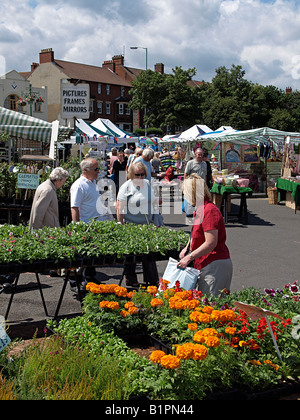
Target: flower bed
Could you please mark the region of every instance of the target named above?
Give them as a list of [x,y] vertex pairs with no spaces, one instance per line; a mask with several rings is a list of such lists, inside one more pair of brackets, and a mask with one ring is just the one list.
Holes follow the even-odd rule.
[[[278,398],[286,393],[299,392],[300,361],[299,350],[299,303],[300,293],[297,283],[289,284],[281,290],[260,291],[252,288],[217,298],[202,295],[198,292],[181,290],[179,286],[174,289],[168,289],[165,282],[161,280],[162,291],[152,286],[133,292],[114,284],[88,284],[89,292],[84,300],[83,315],[72,319],[64,319],[57,325],[51,320],[48,325],[61,338],[73,358],[75,349],[102,363],[107,357],[115,368],[111,370],[123,381],[116,381],[117,398],[126,399],[134,396],[145,397],[157,400],[175,400],[232,399],[249,399]],[[270,310],[279,315],[282,319],[270,317],[271,327],[276,338],[282,359],[279,359],[265,318],[253,321],[235,305],[236,300]],[[150,336],[154,336],[171,351],[165,351],[159,348],[151,353],[150,360],[137,355],[121,337],[132,334],[142,340],[141,344],[147,345]],[[47,377],[47,392],[41,383],[37,392],[40,399],[47,399],[53,395],[57,397],[67,389],[63,382],[57,390],[60,379],[56,378],[55,356],[51,356],[53,383]],[[13,375],[14,364],[2,361],[0,353],[0,368],[5,374],[4,379],[13,381],[9,385],[20,384],[20,373]],[[88,378],[79,375],[80,386],[86,381],[88,390],[92,392],[90,399],[96,399],[101,396],[93,393],[93,387]],[[23,383],[26,379],[23,366],[27,357],[18,362]],[[58,351],[57,364],[61,367],[63,357]],[[93,367],[99,379],[97,368]],[[85,363],[79,358],[78,363]]]
[[132,255],[139,257],[155,258],[156,260],[163,259],[178,253],[187,240],[188,235],[184,232],[170,229],[165,227],[157,228],[153,225],[138,226],[133,224],[121,225],[115,221],[109,222],[101,222],[95,221],[88,225],[84,223],[71,224],[64,228],[50,228],[46,227],[40,230],[30,231],[28,227],[20,225],[16,226],[4,225],[0,227],[0,264],[1,272],[19,272],[23,270],[22,265],[27,264],[26,270],[35,269],[35,264],[49,265],[52,269],[55,265],[59,268],[70,268],[72,264],[78,266],[83,264],[90,265],[95,264],[101,265],[107,263],[123,262],[124,256]]

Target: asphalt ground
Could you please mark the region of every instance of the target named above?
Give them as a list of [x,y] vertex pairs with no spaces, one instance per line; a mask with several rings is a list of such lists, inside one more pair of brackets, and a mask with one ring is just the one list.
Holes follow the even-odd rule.
[[[286,284],[300,279],[300,211],[295,211],[283,205],[270,205],[267,198],[247,198],[248,214],[248,225],[243,224],[236,220],[229,220],[226,225],[227,241],[234,267],[231,290],[238,291],[251,286],[260,289],[269,288],[281,288]],[[38,323],[54,317],[64,280],[60,277],[52,277],[45,275],[39,275],[48,312],[48,318],[45,314],[35,275],[31,273],[25,273],[20,276],[19,281],[8,316],[7,323],[12,327]],[[65,317],[81,313],[81,304],[67,285],[58,316]],[[119,283],[124,268],[121,265],[117,266],[97,267],[97,280],[106,283]],[[164,214],[164,221],[166,226],[175,229],[183,229],[189,232],[191,227],[185,224],[185,214],[174,214],[174,203],[170,203],[170,214]],[[0,294],[0,318],[5,316],[11,294],[8,292]],[[158,261],[157,265],[159,274],[162,277],[168,261]],[[239,202],[238,198],[232,198],[232,211],[237,210]],[[143,279],[140,267],[138,267],[138,279],[142,283]]]

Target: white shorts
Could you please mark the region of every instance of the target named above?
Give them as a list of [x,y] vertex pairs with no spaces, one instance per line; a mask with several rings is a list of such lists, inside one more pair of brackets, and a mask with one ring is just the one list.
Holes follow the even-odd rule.
[[220,295],[223,290],[226,289],[230,290],[231,280],[232,280],[233,266],[230,258],[223,260],[218,260],[214,261],[203,268],[200,271],[197,284],[197,289],[204,294],[210,294],[216,296]]

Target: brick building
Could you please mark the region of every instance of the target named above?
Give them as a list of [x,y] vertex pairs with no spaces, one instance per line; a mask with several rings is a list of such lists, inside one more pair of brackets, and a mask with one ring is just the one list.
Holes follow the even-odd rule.
[[132,131],[133,127],[133,117],[132,112],[128,105],[130,98],[129,92],[132,86],[129,80],[124,79],[111,69],[109,65],[105,65],[101,67],[77,63],[56,59],[52,49],[41,50],[39,57],[39,63],[32,63],[30,72],[21,74],[25,77],[35,86],[47,86],[48,96],[48,120],[53,121],[58,119],[62,125],[72,125],[74,121],[69,121],[61,118],[61,83],[71,83],[76,85],[80,83],[87,83],[90,87],[90,117],[88,121],[92,122],[99,118],[109,119],[123,129],[127,131]]

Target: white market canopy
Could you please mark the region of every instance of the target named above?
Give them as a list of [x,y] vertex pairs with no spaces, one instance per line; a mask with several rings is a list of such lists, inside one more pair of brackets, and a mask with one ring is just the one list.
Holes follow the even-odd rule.
[[122,130],[112,122],[108,119],[103,119],[99,118],[92,123],[91,122],[91,126],[96,128],[106,133],[107,133],[107,135],[119,138],[131,138],[130,134],[129,134]]
[[[3,132],[11,136],[30,140],[34,140],[42,142],[50,142],[52,133],[53,124],[49,122],[32,117],[25,114],[0,107],[0,132]],[[58,138],[67,137],[73,130],[67,127],[59,127],[58,134]]]
[[208,126],[195,124],[195,125],[186,130],[180,134],[168,136],[164,136],[161,142],[174,142],[181,143],[193,141],[197,140],[204,134],[212,131]]
[[277,143],[283,143],[284,141],[289,139],[291,142],[298,143],[300,142],[300,133],[281,131],[266,127],[256,129],[240,131],[236,130],[225,130],[222,132],[217,132],[207,133],[202,136],[202,140],[212,140],[220,143],[225,142],[230,142],[238,144],[257,144],[259,141],[266,142],[270,140]]

